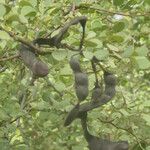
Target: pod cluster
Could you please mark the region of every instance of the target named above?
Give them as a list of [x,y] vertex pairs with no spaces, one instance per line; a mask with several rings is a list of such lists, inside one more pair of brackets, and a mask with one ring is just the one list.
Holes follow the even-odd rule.
[[32,72],[34,76],[39,77],[43,77],[47,75],[48,75],[49,71],[49,69],[46,63],[45,63],[37,58],[37,56],[29,49],[30,48],[22,44],[20,47],[19,53],[20,51],[20,56],[23,62]]
[[78,59],[79,58],[77,58],[74,56],[72,56],[69,63],[71,68],[73,71],[75,82],[74,84],[75,88],[75,92],[77,97],[79,101],[80,102],[84,100],[85,100],[88,95],[89,92],[88,87],[88,75],[81,70],[80,63]]

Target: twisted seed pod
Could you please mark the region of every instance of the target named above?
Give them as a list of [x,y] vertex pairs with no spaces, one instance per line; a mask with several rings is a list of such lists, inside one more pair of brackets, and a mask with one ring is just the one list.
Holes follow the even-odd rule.
[[75,80],[75,84],[74,84],[75,86],[75,90],[77,98],[78,98],[79,102],[85,100],[88,95],[89,92],[88,87],[88,78],[87,74],[82,72],[81,69],[79,61],[75,56],[72,56],[69,63],[71,68],[73,71]]
[[86,73],[81,72],[77,72],[76,74],[75,72],[75,81],[76,85],[79,85],[88,86],[88,77]]
[[94,87],[92,91],[92,95],[91,99],[95,102],[98,102],[103,92],[101,87],[98,85]]
[[113,97],[115,94],[116,93],[115,86],[113,86],[105,85],[105,92],[104,93],[108,96]]
[[75,72],[81,72],[80,63],[78,59],[79,58],[77,58],[74,56],[72,56],[69,62],[70,66],[74,73]]
[[32,74],[38,77],[42,77],[46,76],[49,72],[49,68],[48,68],[47,64],[46,64],[40,60],[38,59],[37,58],[35,54],[31,51],[30,50],[28,47],[22,44],[20,47],[20,55],[24,64],[34,73]]
[[88,90],[88,86],[78,85],[75,87],[76,96],[77,96],[79,101],[81,101],[85,100],[88,95],[89,91]]
[[64,126],[66,126],[70,125],[73,120],[77,117],[79,110],[79,104],[77,104],[68,114],[65,121]]
[[115,86],[116,84],[116,78],[113,74],[108,72],[104,72],[104,80],[105,84]]

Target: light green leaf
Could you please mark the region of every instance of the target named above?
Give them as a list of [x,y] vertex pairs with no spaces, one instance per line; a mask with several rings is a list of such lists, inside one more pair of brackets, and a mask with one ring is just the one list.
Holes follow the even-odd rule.
[[96,33],[92,31],[88,32],[88,34],[86,38],[86,39],[90,39],[95,37],[96,35]]
[[9,34],[4,31],[0,31],[0,39],[9,40],[10,38]]
[[123,53],[121,55],[122,57],[127,58],[131,56],[134,52],[134,47],[132,46],[127,47],[125,48]]
[[107,44],[107,47],[111,50],[117,52],[120,50],[115,46],[111,44]]
[[87,58],[89,60],[91,60],[92,59],[94,55],[93,52],[88,51],[84,51],[83,53],[86,59]]
[[62,49],[58,49],[60,50],[55,50],[52,54],[53,58],[59,61],[64,60],[65,59],[67,55],[67,51]]
[[21,10],[21,15],[25,16],[31,14],[31,13],[35,13],[35,9],[33,7],[29,6],[24,6]]
[[94,51],[94,55],[97,59],[102,60],[106,59],[109,55],[109,51],[107,49],[103,49],[103,50],[100,49],[98,50],[95,52]]
[[136,62],[138,65],[140,69],[146,69],[150,68],[150,62],[146,57],[142,56],[139,56],[135,57]]
[[44,101],[39,101],[41,102],[34,102],[30,103],[31,107],[34,109],[42,110],[45,109],[49,109],[49,103],[48,103]]
[[144,45],[142,46],[135,49],[135,50],[139,56],[147,56],[148,52],[149,52],[148,48]]
[[4,5],[0,4],[0,17],[3,17],[5,14],[6,13],[6,9]]
[[148,123],[146,124],[150,126],[150,115],[146,114],[143,114],[142,117],[142,118]]

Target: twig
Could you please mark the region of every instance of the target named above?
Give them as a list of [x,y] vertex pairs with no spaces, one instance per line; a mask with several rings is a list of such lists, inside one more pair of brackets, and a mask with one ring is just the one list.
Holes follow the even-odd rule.
[[0,30],[2,30],[9,34],[13,39],[19,42],[21,42],[21,43],[26,45],[31,48],[32,52],[33,50],[35,54],[36,53],[43,55],[48,53],[52,53],[51,52],[47,52],[43,51],[38,47],[33,44],[32,43],[32,42],[22,39],[24,38],[19,37],[14,33],[5,29],[4,28],[0,26]]
[[55,92],[56,91],[62,98],[63,94],[64,93],[62,93],[56,89],[54,85],[52,84],[48,78],[47,76],[45,79],[48,85],[49,86],[53,88]]
[[[140,142],[141,141],[142,141],[143,140],[139,138],[129,129],[131,128],[128,129],[121,127],[118,126],[111,121],[113,120],[109,121],[106,121],[105,119],[105,121],[99,118],[98,118],[101,122],[106,123],[108,123],[115,127],[115,128],[123,130],[127,132],[133,136],[134,136],[138,143],[141,149],[144,150],[144,149],[141,144]],[[140,141],[139,141],[139,140],[140,140]]]
[[138,12],[137,12],[134,14],[128,14],[130,13],[126,14],[128,13],[116,12],[103,9],[100,9],[88,6],[84,5],[79,5],[81,6],[76,6],[76,9],[90,9],[100,13],[105,13],[113,15],[118,14],[116,15],[127,16],[133,18],[134,17],[138,17],[142,16],[149,17],[150,16],[150,12],[147,12],[143,14],[138,14]]
[[16,55],[8,56],[10,57],[6,57],[2,58],[4,57],[0,58],[0,62],[1,62],[14,59],[15,58],[17,58],[21,55],[17,54]]

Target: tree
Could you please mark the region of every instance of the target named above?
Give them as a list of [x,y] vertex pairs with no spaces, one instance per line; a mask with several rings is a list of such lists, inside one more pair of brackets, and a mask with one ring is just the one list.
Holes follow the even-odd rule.
[[[98,136],[113,140],[128,140],[131,149],[149,149],[149,137],[150,133],[149,129],[150,123],[149,112],[150,102],[149,104],[150,58],[150,36],[149,32],[150,26],[149,22],[150,16],[150,4],[149,0],[133,0],[91,1],[74,1],[62,0],[58,1],[42,0],[21,0],[9,1],[0,1],[0,18],[1,22],[0,29],[0,102],[0,146],[4,150],[12,149],[16,150],[29,149],[50,150],[63,149],[78,150],[86,148],[87,144],[83,137],[80,120],[75,120],[68,129],[63,125],[67,114],[77,102],[77,98],[74,92],[72,71],[68,63],[71,56],[78,52],[74,51],[78,48],[82,34],[82,29],[79,24],[69,28],[62,40],[62,43],[68,43],[58,48],[57,45],[52,47],[32,45],[32,41],[38,38],[44,38],[56,36],[63,26],[77,16],[86,16],[88,19],[86,23],[85,36],[83,44],[83,57],[80,58],[82,67],[88,73],[90,93],[85,102],[90,102],[92,89],[94,86],[95,76],[91,66],[91,61],[94,56],[101,63],[97,67],[97,74],[100,81],[103,77],[103,72],[102,67],[114,73],[118,77],[116,95],[111,102],[89,112],[89,128]],[[49,74],[44,78],[33,79],[34,85],[30,85],[32,70],[27,68],[20,58],[19,49],[20,44],[32,47],[36,58],[44,62],[49,67]]]

